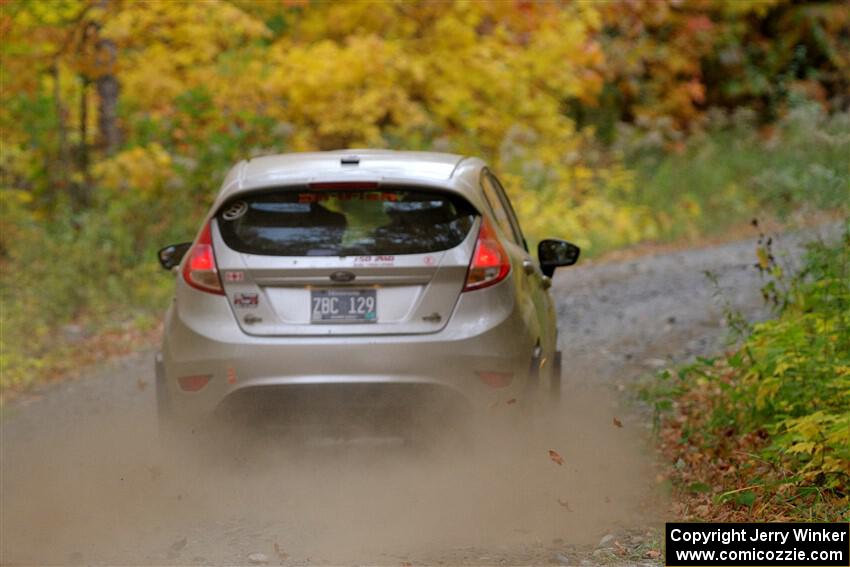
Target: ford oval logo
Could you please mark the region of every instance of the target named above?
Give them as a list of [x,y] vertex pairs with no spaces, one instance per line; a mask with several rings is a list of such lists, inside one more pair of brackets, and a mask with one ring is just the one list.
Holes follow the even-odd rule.
[[330,275],[330,279],[335,282],[345,283],[353,281],[357,277],[354,273],[346,271],[336,271]]

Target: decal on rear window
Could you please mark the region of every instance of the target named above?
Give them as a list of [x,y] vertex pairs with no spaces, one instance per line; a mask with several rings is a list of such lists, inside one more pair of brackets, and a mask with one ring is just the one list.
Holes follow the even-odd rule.
[[230,221],[235,220],[239,218],[245,214],[248,210],[248,204],[244,201],[237,201],[228,206],[226,210],[223,211],[221,215],[223,220]]
[[453,248],[462,242],[473,225],[477,212],[464,198],[454,194],[426,189],[386,187],[379,190],[310,190],[301,187],[292,189],[265,190],[224,205],[218,215],[220,230],[225,243],[233,250],[250,254],[287,256],[355,256],[358,262],[367,262],[371,265],[393,264],[395,255],[432,253]]
[[298,198],[298,203],[310,203],[335,200],[346,201],[385,201],[396,202],[400,199],[398,193],[392,192],[360,191],[349,191],[323,192],[309,192],[299,193]]

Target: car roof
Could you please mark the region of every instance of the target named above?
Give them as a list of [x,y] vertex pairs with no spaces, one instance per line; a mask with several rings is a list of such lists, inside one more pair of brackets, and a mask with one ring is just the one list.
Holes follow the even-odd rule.
[[479,159],[449,153],[361,149],[346,149],[333,151],[280,154],[258,157],[241,162],[231,169],[216,200],[218,204],[237,194],[261,189],[318,182],[373,181],[388,183],[433,186],[460,193],[474,201],[478,201],[477,180],[484,163]]

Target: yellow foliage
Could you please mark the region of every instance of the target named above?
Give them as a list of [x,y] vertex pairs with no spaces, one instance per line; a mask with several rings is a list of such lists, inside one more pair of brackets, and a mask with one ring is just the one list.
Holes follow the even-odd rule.
[[131,105],[149,109],[166,110],[172,105],[174,97],[198,82],[196,77],[206,78],[205,68],[216,64],[218,58],[223,52],[267,36],[269,32],[264,23],[250,16],[224,0],[205,0],[201,6],[190,2],[125,2],[116,14],[105,21],[103,36],[112,39],[124,50],[118,73],[125,97]]
[[296,46],[285,40],[272,47],[268,64],[268,75],[262,93],[273,100],[281,100],[287,103],[269,107],[269,114],[296,127],[291,143],[296,150],[329,149],[350,146],[384,146],[381,129],[391,124],[407,133],[426,123],[426,115],[411,99],[408,93],[415,80],[408,61],[397,45],[374,36],[353,38],[341,46],[329,40],[306,46]]
[[103,189],[116,194],[125,191],[136,191],[145,195],[151,196],[160,191],[173,176],[171,156],[159,143],[153,143],[144,147],[136,147],[123,151],[111,158],[99,162],[93,169],[93,174]]
[[798,442],[788,448],[788,453],[802,453],[810,455],[815,451],[816,445],[814,442]]

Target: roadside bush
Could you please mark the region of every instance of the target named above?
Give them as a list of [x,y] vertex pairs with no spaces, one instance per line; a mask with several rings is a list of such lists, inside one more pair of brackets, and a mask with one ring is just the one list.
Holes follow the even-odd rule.
[[20,389],[37,380],[54,361],[45,360],[46,355],[64,345],[65,341],[62,325],[73,321],[82,336],[140,320],[150,323],[148,314],[165,306],[170,282],[156,265],[155,252],[165,242],[189,239],[194,233],[198,207],[189,205],[169,191],[169,184],[175,179],[167,155],[158,146],[131,149],[99,164],[94,173],[102,188],[94,192],[95,202],[85,212],[74,212],[67,203],[56,205],[65,209],[48,223],[42,220],[19,199],[3,198],[3,246],[7,256],[3,259],[2,294],[3,321],[1,342],[2,388]]
[[758,266],[769,279],[762,293],[778,310],[778,318],[750,326],[733,325],[742,332],[742,343],[732,352],[715,360],[702,359],[679,370],[676,377],[666,370],[648,395],[660,412],[658,421],[662,450],[674,465],[671,472],[685,501],[684,515],[706,519],[755,518],[763,520],[794,519],[846,519],[850,504],[850,220],[840,241],[831,244],[817,242],[810,245],[802,271],[789,277],[773,257],[769,239],[759,248]]

